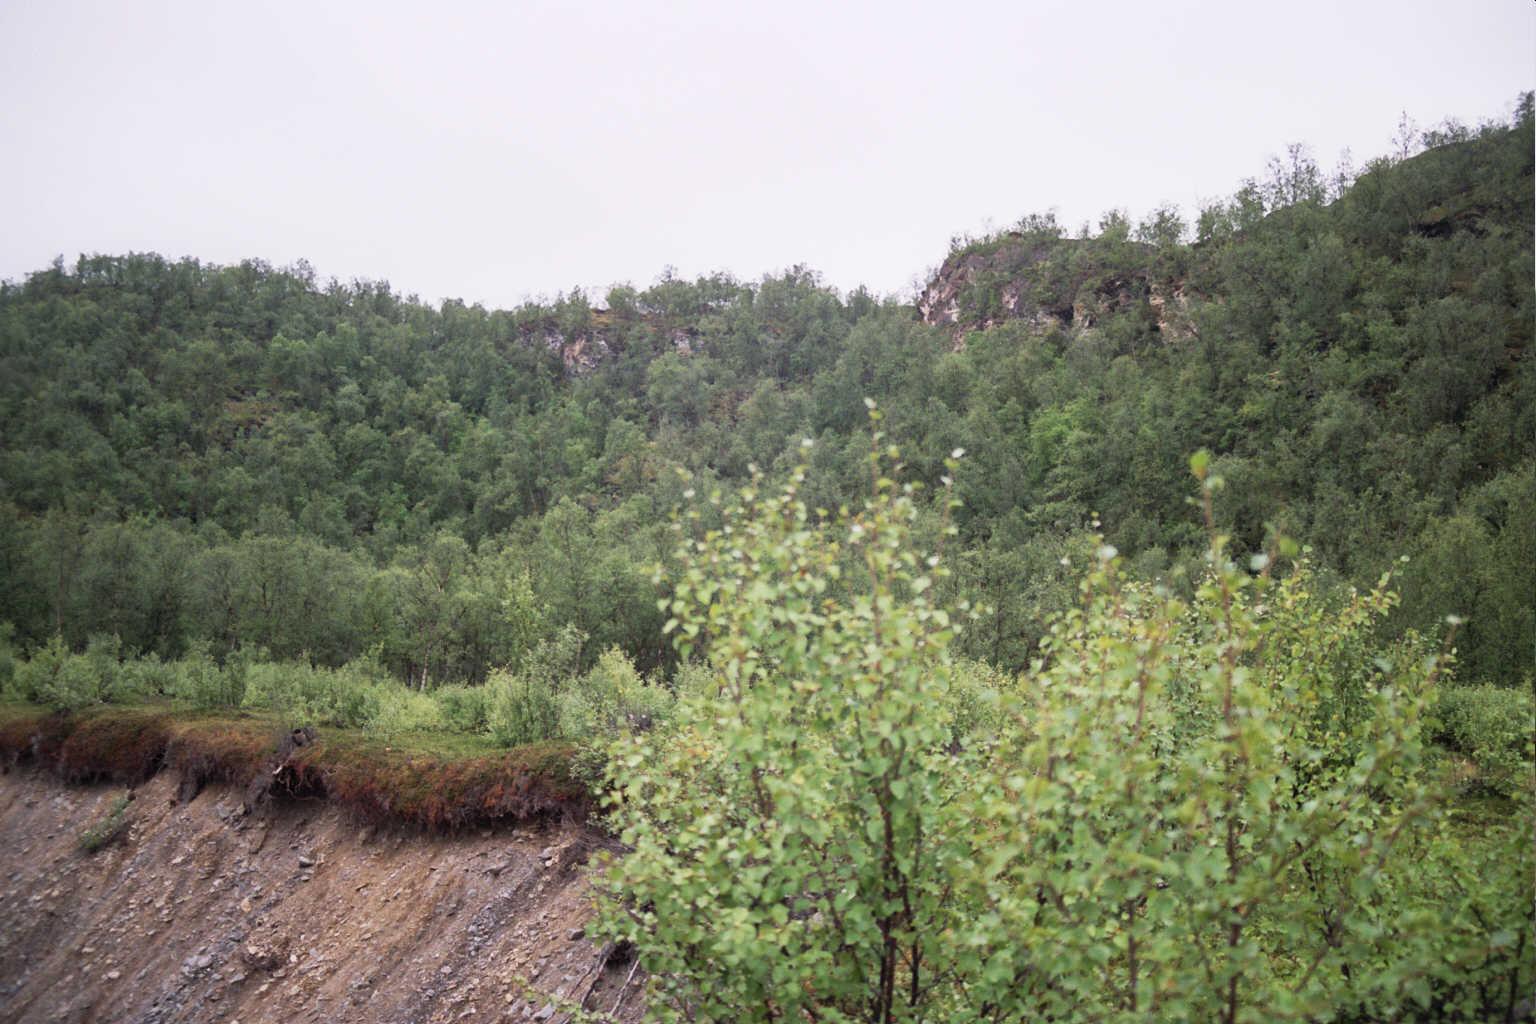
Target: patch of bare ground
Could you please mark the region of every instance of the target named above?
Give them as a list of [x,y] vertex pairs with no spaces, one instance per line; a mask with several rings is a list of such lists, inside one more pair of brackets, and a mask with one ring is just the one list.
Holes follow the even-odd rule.
[[122,837],[91,855],[79,849],[81,833],[110,815],[124,785],[69,786],[39,771],[16,769],[0,781],[0,1022],[404,1022],[567,1021],[576,1007],[627,1022],[642,1018],[642,979],[627,961],[584,935],[592,910],[585,864],[606,838],[577,821],[470,827],[441,836],[399,826],[362,825],[356,812],[327,799],[284,798],[246,814],[244,788],[213,781],[190,798],[173,771],[137,782]]

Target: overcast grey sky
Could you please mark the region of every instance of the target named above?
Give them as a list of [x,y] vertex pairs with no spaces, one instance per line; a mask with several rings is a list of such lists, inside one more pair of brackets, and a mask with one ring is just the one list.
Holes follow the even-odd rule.
[[1508,117],[1518,92],[1536,85],[1536,5],[1530,0],[1450,0],[1095,3],[843,3],[831,2],[431,3],[0,0],[1,278],[18,279],[62,253],[146,251],[218,261],[309,259],[322,277],[387,279],[401,292],[502,306],[583,285],[599,299],[610,282],[650,283],[668,264],[686,276],[722,269],[749,279],[802,262],[839,287],[901,292],[944,256],[949,237],[1052,208],[1070,227],[1119,205],[1136,217],[1167,201],[1186,208],[1229,193],[1290,141],[1307,141],[1326,168],[1349,146],[1358,164],[1387,151],[1401,111],[1427,127],[1443,118]]

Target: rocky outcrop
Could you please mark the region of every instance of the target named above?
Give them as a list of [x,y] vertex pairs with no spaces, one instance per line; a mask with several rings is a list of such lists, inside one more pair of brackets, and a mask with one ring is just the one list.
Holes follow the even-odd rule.
[[[623,347],[620,339],[626,336],[625,324],[606,309],[592,310],[586,325],[577,329],[565,330],[551,322],[524,333],[524,343],[539,346],[559,357],[567,377],[578,377],[591,373],[615,355]],[[665,326],[658,317],[638,313],[640,324],[652,334],[651,344],[664,353],[668,347],[683,356],[691,355],[697,343],[695,335],[687,329]]]
[[1170,288],[1154,282],[1150,288],[1147,300],[1152,310],[1159,333],[1165,341],[1182,341],[1193,337],[1197,333],[1189,315],[1189,301],[1185,283],[1176,281]]
[[1150,328],[1168,338],[1188,334],[1187,301],[1182,282],[1167,283],[1152,273],[1151,248],[1126,241],[1111,247],[1100,240],[1074,240],[1012,232],[951,254],[917,298],[917,316],[927,325],[949,328],[956,348],[962,348],[966,334],[1021,320],[1037,331],[1091,332],[1109,318],[1130,312],[1143,316]]
[[[981,329],[1007,319],[1029,318],[1046,327],[1052,322],[1071,323],[1072,303],[1042,304],[1035,300],[1026,277],[1061,247],[1073,244],[1067,240],[1027,241],[1017,233],[1009,233],[1001,243],[963,250],[949,257],[917,299],[917,311],[923,322],[935,326],[950,326],[966,329]],[[995,308],[977,309],[976,290],[994,283],[999,291]]]
[[540,333],[539,340],[546,349],[559,356],[567,376],[581,376],[594,370],[598,365],[613,353],[606,334],[597,328],[574,334],[568,337],[558,330],[551,329]]

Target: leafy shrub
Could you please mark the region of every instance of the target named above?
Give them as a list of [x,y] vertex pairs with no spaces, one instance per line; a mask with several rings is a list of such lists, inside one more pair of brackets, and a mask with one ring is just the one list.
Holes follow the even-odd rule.
[[516,746],[559,738],[560,708],[554,684],[541,676],[529,673],[515,673],[499,670],[493,672],[486,685],[488,727],[493,738],[502,745]]
[[[13,663],[9,684],[0,688],[7,697],[44,705],[59,711],[77,711],[98,703],[130,703],[159,691],[147,680],[152,672],[160,668],[158,658],[121,660],[121,642],[116,635],[97,634],[91,637],[83,654],[72,653],[60,637],[55,637],[28,660]],[[9,652],[0,644],[0,660]]]
[[[612,751],[608,778],[614,822],[632,852],[614,866],[603,924],[609,937],[635,942],[653,974],[657,1012],[667,1019],[894,1019],[899,964],[908,957],[946,985],[962,984],[949,932],[964,922],[964,909],[946,900],[945,865],[964,856],[963,777],[947,773],[951,729],[940,709],[950,680],[951,617],[932,602],[933,574],[909,544],[917,507],[886,480],[872,505],[838,528],[813,523],[797,492],[805,477],[799,471],[781,494],[765,497],[749,487],[723,526],[684,546],[668,625],[685,660],[696,647],[706,655],[716,686],[688,685],[671,727],[622,738]],[[829,583],[842,575],[844,549],[851,551],[867,584],[849,601],[830,597]]]
[[334,670],[313,667],[304,663],[260,663],[251,665],[247,671],[248,680],[243,701],[245,707],[266,709],[277,713],[289,726],[326,725],[347,728],[363,728],[379,715],[382,687],[387,678],[374,660],[363,659]]
[[342,727],[364,727],[378,715],[382,690],[401,685],[388,672],[377,658],[371,653],[335,669],[315,669],[313,677],[319,684],[321,710],[316,721]]
[[580,630],[568,625],[552,638],[542,640],[529,655],[522,670],[514,673],[503,670],[494,671],[487,683],[487,721],[491,734],[499,744],[513,746],[560,738],[560,690],[575,673],[586,637]]
[[1508,689],[1491,686],[1449,688],[1440,694],[1431,726],[1434,740],[1472,760],[1477,770],[1472,785],[1502,796],[1512,796],[1532,786],[1532,735],[1536,728],[1536,703],[1528,689]]
[[28,699],[57,711],[76,711],[95,703],[98,696],[94,678],[88,663],[68,650],[61,638],[56,635],[44,649],[35,653],[25,677],[25,687]]
[[308,666],[291,665],[266,661],[261,661],[249,666],[246,691],[242,702],[244,707],[274,711],[290,725],[307,717],[300,694],[303,688],[296,677],[309,671]]
[[18,667],[14,677],[13,691],[20,699],[59,711],[77,711],[100,701],[102,696],[95,663],[85,657],[71,653],[60,636],[55,635],[46,645],[33,653],[30,659]]
[[991,738],[1006,724],[1008,706],[1004,699],[1013,692],[1013,681],[1008,674],[982,662],[957,657],[953,664],[949,684],[942,701],[942,708],[951,730],[951,743],[956,746],[970,738]]
[[13,676],[8,696],[25,702],[39,704],[43,703],[41,696],[45,679],[57,672],[67,654],[61,637],[55,634],[46,645],[31,651],[30,655],[18,664]]
[[179,684],[178,666],[176,662],[165,662],[154,651],[139,657],[126,660],[121,664],[118,689],[121,696],[113,699],[124,702],[128,700],[169,696],[173,696]]
[[189,645],[188,651],[176,664],[171,695],[200,709],[219,709],[240,707],[245,696],[249,665],[237,655],[231,655],[222,668],[211,656],[209,642],[198,640]]
[[127,816],[127,810],[132,800],[131,795],[125,794],[115,799],[104,817],[81,834],[76,845],[84,853],[94,853],[118,841],[125,837],[131,824]]
[[121,639],[115,635],[97,634],[90,637],[82,657],[86,663],[86,671],[93,680],[98,700],[112,702],[132,699],[133,695],[127,686],[129,680],[122,671],[121,656]]
[[698,659],[693,659],[679,664],[672,681],[673,691],[679,699],[686,697],[713,698],[721,693],[721,682],[705,661]]
[[377,709],[366,725],[370,731],[383,735],[441,730],[445,724],[440,705],[432,695],[412,690],[398,684],[385,684],[377,687]]
[[560,696],[560,731],[566,738],[579,739],[594,737],[612,738],[626,731],[647,729],[662,722],[672,705],[672,694],[662,686],[647,684],[624,653],[616,647],[605,651],[591,670],[570,682]]
[[487,727],[487,689],[483,686],[450,685],[437,688],[432,694],[432,698],[436,701],[444,727],[451,731],[461,733],[483,733]]

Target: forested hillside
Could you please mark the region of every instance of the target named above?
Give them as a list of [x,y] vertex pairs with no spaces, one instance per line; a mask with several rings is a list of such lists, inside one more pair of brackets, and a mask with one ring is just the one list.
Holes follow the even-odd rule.
[[[1168,210],[1136,225],[1117,215],[1072,239],[1049,217],[1028,217],[1013,231],[957,245],[916,307],[859,291],[843,296],[801,268],[757,281],[672,279],[499,312],[449,301],[436,309],[375,282],[321,282],[307,267],[219,266],[147,255],[81,257],[0,287],[0,615],[18,649],[114,636],[121,648],[175,659],[193,648],[220,659],[237,649],[334,666],[369,654],[414,686],[480,681],[575,626],[582,666],[617,644],[642,671],[672,666],[652,570],[672,556],[669,518],[689,487],[700,494],[809,459],[802,491],[812,508],[853,502],[869,491],[866,398],[878,402],[909,479],[936,487],[954,448],[967,451],[957,475],[959,548],[948,587],[982,602],[982,618],[957,641],[964,654],[1015,670],[1036,653],[1046,614],[1069,606],[1096,533],[1126,556],[1131,574],[1184,587],[1206,541],[1189,499],[1188,455],[1205,447],[1224,482],[1214,512],[1248,551],[1278,530],[1310,546],[1324,581],[1370,584],[1390,568],[1404,597],[1388,627],[1438,633],[1447,613],[1461,615],[1459,678],[1511,686],[1529,678],[1536,623],[1536,372],[1533,368],[1532,111],[1527,95],[1513,124],[1430,132],[1423,153],[1375,162],[1350,180],[1329,180],[1299,149],[1186,227]],[[922,528],[936,533],[940,510],[927,508]]]

